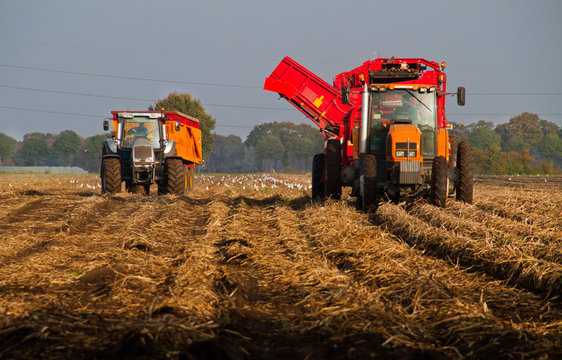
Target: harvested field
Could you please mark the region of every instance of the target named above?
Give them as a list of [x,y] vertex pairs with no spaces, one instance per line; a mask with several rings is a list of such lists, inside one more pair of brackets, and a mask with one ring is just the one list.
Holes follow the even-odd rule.
[[369,215],[356,211],[347,189],[342,200],[319,205],[310,202],[310,176],[286,175],[196,176],[194,191],[184,196],[101,195],[96,175],[18,175],[0,175],[0,358],[61,358],[282,359],[562,359],[562,177],[488,177],[476,179],[474,206],[450,200],[444,210],[425,204],[382,204],[377,213]]

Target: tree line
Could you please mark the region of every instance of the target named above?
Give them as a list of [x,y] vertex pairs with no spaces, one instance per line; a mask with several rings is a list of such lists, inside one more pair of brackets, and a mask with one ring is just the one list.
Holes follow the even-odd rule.
[[[254,127],[244,142],[239,136],[233,135],[224,136],[213,133],[216,121],[204,108],[198,99],[193,98],[190,94],[173,92],[163,99],[159,99],[147,110],[158,110],[162,109],[179,111],[199,119],[202,134],[204,165],[199,168],[205,172],[241,173],[274,171],[285,172],[310,172],[312,155],[323,151],[323,136],[316,126],[286,122],[263,123]],[[480,174],[549,174],[562,173],[562,130],[556,123],[542,119],[537,114],[523,113],[513,117],[507,122],[496,126],[491,122],[483,120],[467,125],[451,122],[450,134],[458,136],[461,141],[468,141],[473,144],[475,173]],[[111,137],[110,133],[83,138],[70,129],[57,134],[31,133],[25,135],[21,143],[0,132],[0,164],[26,166],[78,166],[90,172],[100,171],[102,142]]]
[[224,136],[220,135],[215,135],[214,149],[206,156],[204,171],[213,172],[233,172],[237,173],[281,171],[286,172],[305,172],[310,171],[313,154],[323,152],[323,136],[317,128],[307,124],[297,124],[290,122],[274,122],[261,124],[254,127],[243,143],[239,136],[233,135]]
[[509,122],[500,124],[496,126],[491,122],[483,120],[467,125],[452,122],[453,129],[449,133],[459,136],[462,141],[469,141],[473,146],[475,173],[480,174],[519,174],[523,175],[542,174],[554,174],[562,172],[562,130],[556,123],[542,119],[536,114],[526,112],[511,118]]
[[66,130],[58,134],[43,133],[35,132],[24,135],[23,142],[18,142],[9,136],[0,133],[0,160],[2,165],[29,166],[74,166],[82,168],[90,172],[98,172],[101,161],[102,149],[102,144],[107,138],[111,138],[111,134],[102,134],[93,136],[86,138],[82,138],[78,134],[71,130]]

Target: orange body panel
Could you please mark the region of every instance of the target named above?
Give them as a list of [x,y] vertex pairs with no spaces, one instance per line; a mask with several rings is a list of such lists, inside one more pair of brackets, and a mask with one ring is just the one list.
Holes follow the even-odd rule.
[[166,132],[168,139],[172,140],[176,142],[177,155],[186,160],[198,164],[202,164],[202,139],[201,130],[181,123],[179,132],[175,130],[175,122],[169,120],[166,124]]
[[444,156],[447,160],[448,161],[449,160],[450,146],[448,133],[448,129],[445,129],[441,128],[437,130],[437,156]]
[[[397,143],[410,143],[410,151],[416,150],[416,156],[408,158],[411,161],[416,161],[423,162],[423,157],[421,154],[421,132],[415,125],[407,124],[394,124],[390,126],[387,138],[387,149],[386,156],[387,162],[390,166],[396,162],[408,160],[406,157],[395,157]],[[415,148],[413,147],[415,143]]]

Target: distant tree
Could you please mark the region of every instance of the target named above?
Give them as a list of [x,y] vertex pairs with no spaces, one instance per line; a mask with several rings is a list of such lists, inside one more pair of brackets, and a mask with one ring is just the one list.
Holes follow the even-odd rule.
[[500,136],[494,131],[487,127],[476,127],[470,134],[468,139],[474,147],[481,149],[487,149],[496,146],[499,148],[501,141]]
[[87,138],[84,142],[84,163],[83,167],[89,171],[95,171],[99,170],[101,164],[102,150],[103,143],[106,139],[111,138],[111,134],[100,134]]
[[15,152],[15,146],[17,142],[16,140],[6,134],[0,133],[0,164],[1,164],[3,160],[7,157],[11,155]]
[[50,149],[49,148],[46,141],[43,137],[38,137],[34,136],[32,137],[27,137],[24,141],[19,151],[24,165],[35,166],[42,165],[49,156]]
[[469,128],[473,131],[477,129],[487,129],[491,130],[494,128],[494,124],[491,122],[483,120],[479,120],[478,122],[468,125],[468,129]]
[[558,135],[559,130],[560,132],[560,128],[556,123],[546,120],[539,120],[538,122],[540,126],[544,136],[551,135],[551,134],[556,135]]
[[[282,143],[284,150],[280,153],[276,159],[281,160],[281,163],[285,170],[295,169],[293,165],[296,159],[302,159],[306,156],[312,158],[314,152],[321,152],[323,149],[323,137],[321,133],[317,128],[307,124],[297,124],[290,122],[274,122],[272,123],[266,123],[255,126],[246,139],[245,145],[249,147],[256,147],[258,142],[263,138],[270,135],[277,137]],[[306,154],[303,152],[305,148],[310,150],[311,153]],[[259,152],[256,148],[256,153],[259,157]]]
[[53,157],[58,159],[62,165],[70,166],[72,162],[73,157],[79,153],[82,142],[82,138],[77,134],[73,131],[67,130],[60,133],[60,134],[56,139],[51,149],[51,153]]
[[512,137],[520,137],[525,140],[528,144],[534,145],[539,143],[543,137],[543,133],[539,119],[539,115],[525,112],[520,115],[515,116],[510,119],[508,124],[505,125],[505,136],[503,140],[506,141]]
[[539,154],[543,157],[548,158],[554,158],[558,160],[562,159],[562,139],[556,135],[550,134],[545,136],[539,144],[537,144],[537,150]]
[[531,148],[531,144],[527,143],[522,137],[517,136],[509,138],[503,145],[501,149],[505,152],[520,152],[524,150],[530,150]]
[[179,111],[187,115],[197,118],[200,122],[200,127],[202,134],[202,145],[204,155],[210,152],[213,148],[214,138],[212,132],[215,128],[216,121],[211,115],[207,113],[200,101],[187,93],[182,93],[172,92],[164,99],[159,99],[154,106],[149,106],[149,111],[158,111],[162,109],[173,111]]
[[460,123],[449,121],[449,124],[452,125],[452,129],[449,132],[449,134],[454,135],[456,135],[460,137],[461,141],[468,141],[469,136],[471,130],[465,125]]
[[262,162],[262,171],[265,171],[265,161],[268,160],[270,161],[270,166],[269,170],[271,171],[271,163],[273,159],[279,158],[279,155],[283,153],[285,149],[281,141],[278,136],[272,135],[267,135],[259,139],[255,147],[256,155]]
[[302,163],[301,167],[304,171],[305,167],[304,163],[305,164],[307,160],[312,158],[315,154],[319,152],[318,146],[312,139],[303,137],[295,140],[291,145],[290,151],[296,158],[301,159]]
[[265,124],[256,125],[250,132],[247,137],[245,142],[244,142],[246,146],[251,147],[255,147],[260,139],[265,136],[271,134],[271,130],[273,126],[274,123],[263,123]]
[[245,158],[245,148],[240,137],[235,135],[221,136],[223,135],[215,135],[215,138],[213,150],[209,153],[206,162],[207,166],[210,171],[217,172],[241,172]]

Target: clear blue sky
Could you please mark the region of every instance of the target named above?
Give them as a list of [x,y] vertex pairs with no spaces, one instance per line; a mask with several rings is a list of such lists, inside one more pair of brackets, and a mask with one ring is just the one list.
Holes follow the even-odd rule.
[[449,91],[464,85],[467,89],[467,107],[457,107],[453,97],[448,102],[448,120],[468,124],[482,119],[496,123],[507,122],[511,116],[525,112],[538,113],[544,119],[562,124],[562,0],[507,1],[482,0],[462,1],[404,0],[400,1],[252,0],[159,1],[135,0],[126,1],[110,0],[0,0],[0,131],[19,140],[28,132],[58,132],[69,129],[84,137],[102,133],[102,120],[113,110],[144,110],[173,91],[190,93],[204,104],[208,112],[217,120],[216,134],[236,134],[244,139],[255,124],[276,121],[309,122],[306,118],[274,93],[262,90],[264,80],[284,56],[290,56],[331,83],[334,75],[351,69],[376,56],[421,57],[448,64]]

